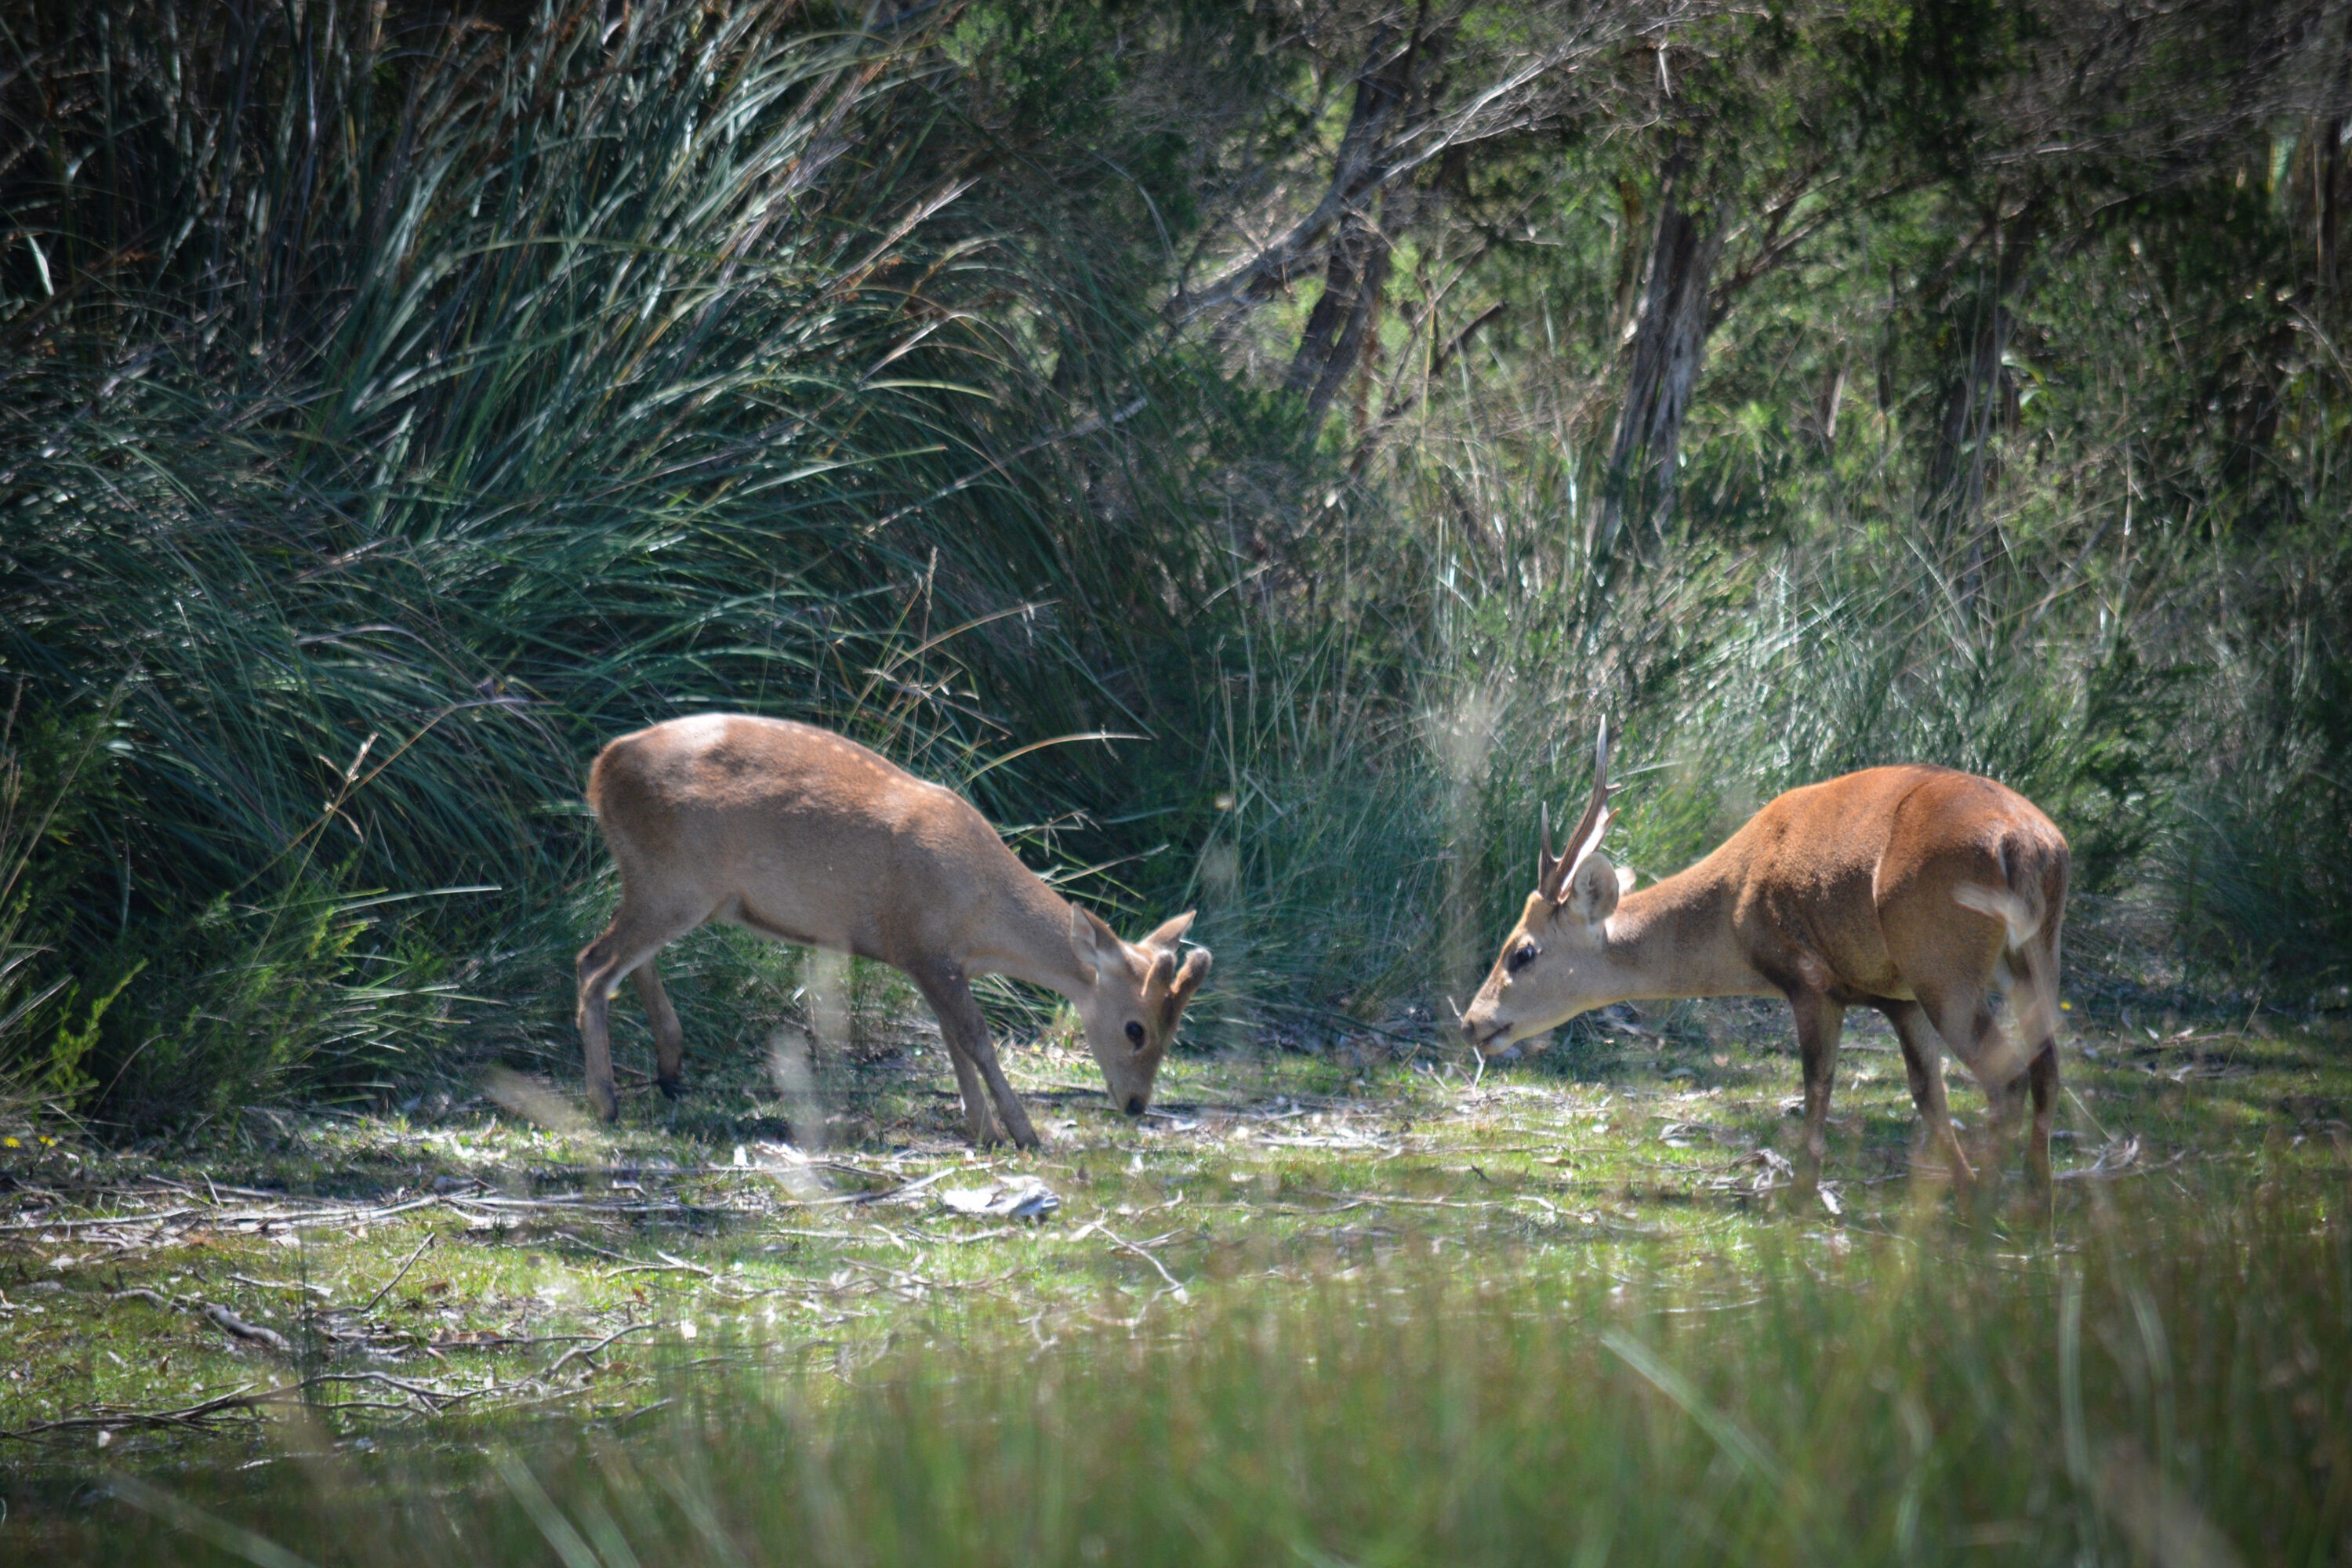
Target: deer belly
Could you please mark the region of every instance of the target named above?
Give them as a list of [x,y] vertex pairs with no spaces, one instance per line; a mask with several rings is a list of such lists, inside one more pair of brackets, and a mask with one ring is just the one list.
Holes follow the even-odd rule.
[[781,909],[769,900],[755,902],[739,896],[721,907],[711,918],[780,942],[801,946],[847,949],[850,945],[846,932],[830,929],[834,922],[822,919],[819,911],[793,907],[789,900]]

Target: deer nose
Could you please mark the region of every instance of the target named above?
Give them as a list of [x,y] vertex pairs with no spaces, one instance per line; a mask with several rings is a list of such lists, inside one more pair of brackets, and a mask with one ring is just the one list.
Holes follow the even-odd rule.
[[1146,1110],[1145,1100],[1139,1094],[1129,1097],[1125,1106],[1125,1113],[1131,1118],[1140,1118]]

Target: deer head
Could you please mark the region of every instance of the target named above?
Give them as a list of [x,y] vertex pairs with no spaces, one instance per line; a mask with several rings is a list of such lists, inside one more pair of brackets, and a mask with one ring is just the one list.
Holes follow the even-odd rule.
[[1489,974],[1461,1020],[1465,1039],[1483,1055],[1492,1055],[1556,1026],[1580,1013],[1616,1000],[1604,952],[1606,922],[1631,879],[1599,848],[1612,816],[1608,779],[1609,743],[1605,718],[1597,741],[1592,793],[1582,816],[1559,856],[1552,851],[1548,806],[1544,811],[1537,883]]
[[1083,973],[1091,973],[1091,984],[1072,995],[1091,1051],[1103,1071],[1112,1102],[1131,1117],[1141,1117],[1149,1104],[1157,1070],[1185,1008],[1208,973],[1212,955],[1197,947],[1180,960],[1179,944],[1195,917],[1191,910],[1162,924],[1136,944],[1126,943],[1098,917],[1075,904],[1071,906],[1071,942]]

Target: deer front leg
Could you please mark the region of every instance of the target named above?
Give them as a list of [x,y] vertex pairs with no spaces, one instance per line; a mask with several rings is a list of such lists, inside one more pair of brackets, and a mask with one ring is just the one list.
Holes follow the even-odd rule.
[[1796,1187],[1801,1196],[1816,1192],[1826,1151],[1825,1131],[1844,1009],[1818,992],[1800,991],[1789,994],[1798,1031],[1804,1090],[1804,1127],[1802,1156],[1798,1163]]
[[989,1148],[1002,1141],[982,1079],[968,1047],[972,1027],[985,1027],[967,985],[955,972],[909,971],[940,1023],[942,1037],[956,1076],[969,1135],[975,1147]]
[[1925,1146],[1939,1152],[1952,1181],[1964,1187],[1974,1180],[1974,1171],[1966,1157],[1949,1117],[1946,1085],[1942,1068],[1942,1042],[1923,1008],[1917,1002],[1887,1004],[1883,1009],[1901,1041],[1909,1086],[1925,1128]]
[[976,1147],[992,1147],[1003,1140],[988,1100],[987,1090],[976,1067],[961,1043],[943,1026],[942,1034],[956,1077],[966,1119],[968,1134]]
[[986,1115],[986,1104],[980,1102],[971,1076],[975,1073],[985,1083],[1005,1130],[1016,1146],[1034,1149],[1040,1142],[1026,1113],[1003,1072],[989,1037],[984,1017],[960,967],[942,965],[916,977],[940,1020],[952,1055],[956,1057],[959,1078],[966,1100],[968,1122],[978,1122]]

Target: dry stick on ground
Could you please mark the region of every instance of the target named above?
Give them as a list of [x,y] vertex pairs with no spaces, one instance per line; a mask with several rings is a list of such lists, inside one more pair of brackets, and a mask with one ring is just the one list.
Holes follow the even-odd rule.
[[657,1249],[655,1255],[663,1261],[656,1263],[643,1262],[585,1241],[569,1232],[556,1231],[553,1236],[601,1257],[615,1261],[624,1266],[608,1271],[614,1274],[643,1272],[688,1271],[711,1279],[717,1278],[714,1271],[705,1267],[687,1261]]
[[157,1410],[106,1408],[36,1423],[24,1428],[0,1429],[0,1439],[27,1440],[49,1434],[132,1426],[158,1426],[204,1430],[223,1417],[252,1414],[262,1406],[297,1399],[312,1389],[335,1384],[364,1384],[392,1389],[410,1403],[404,1405],[366,1405],[372,1409],[414,1409],[419,1405],[436,1411],[496,1395],[517,1394],[541,1386],[576,1358],[591,1357],[625,1335],[656,1326],[654,1321],[630,1324],[591,1343],[573,1346],[536,1374],[509,1382],[457,1390],[373,1370],[324,1373],[256,1391],[250,1384],[191,1405]]
[[[358,1208],[347,1206],[302,1210],[246,1211],[228,1208],[169,1210],[163,1215],[122,1215],[74,1218],[56,1218],[0,1223],[0,1231],[16,1232],[82,1229],[123,1225],[154,1226],[171,1217],[200,1216],[215,1228],[228,1225],[280,1225],[315,1226],[328,1225],[366,1224],[443,1202],[438,1194],[383,1206]],[[285,1194],[256,1194],[260,1196],[287,1201]]]
[[311,1389],[331,1383],[366,1382],[385,1384],[414,1396],[443,1401],[463,1396],[461,1391],[445,1391],[376,1373],[325,1373],[256,1391],[250,1384],[190,1405],[157,1410],[101,1407],[91,1412],[41,1421],[22,1428],[0,1430],[0,1439],[27,1440],[47,1434],[136,1426],[160,1426],[207,1431],[217,1419],[232,1415],[250,1415],[261,1406],[299,1396]]
[[15,1232],[94,1227],[110,1225],[160,1225],[173,1219],[207,1214],[209,1210],[185,1207],[158,1213],[103,1215],[79,1218],[44,1218],[11,1221],[0,1226],[0,1231]]
[[177,1310],[191,1303],[191,1298],[168,1297],[163,1292],[149,1287],[132,1287],[110,1292],[110,1299],[116,1300],[134,1299],[144,1300],[162,1310]]
[[636,1260],[624,1255],[589,1242],[569,1231],[556,1230],[550,1233],[551,1238],[570,1243],[593,1254],[626,1264],[635,1264]]
[[226,1414],[247,1412],[256,1400],[249,1384],[226,1394],[188,1406],[153,1411],[113,1410],[54,1418],[15,1429],[0,1428],[0,1439],[27,1440],[51,1433],[128,1426],[172,1426],[205,1429],[210,1418]]
[[219,1303],[204,1302],[194,1297],[168,1297],[163,1293],[148,1287],[134,1287],[110,1293],[112,1300],[140,1299],[163,1310],[194,1309],[233,1338],[262,1345],[279,1353],[292,1354],[292,1345],[278,1331],[247,1321]]
[[259,1344],[281,1354],[292,1354],[293,1347],[284,1335],[272,1329],[247,1321],[219,1303],[205,1303],[202,1314],[234,1338]]
[[358,1315],[363,1317],[371,1315],[376,1307],[401,1281],[425,1251],[437,1241],[437,1234],[428,1233],[403,1263],[391,1279],[372,1296],[364,1305],[358,1310]]
[[273,1280],[258,1279],[233,1271],[227,1276],[232,1281],[261,1289],[297,1291],[331,1299],[332,1293],[324,1287],[303,1281]]
[[535,1377],[533,1381],[543,1383],[553,1376],[575,1358],[589,1359],[625,1335],[656,1326],[652,1320],[628,1325],[590,1344],[576,1346],[565,1352]]
[[[1189,1302],[1189,1293],[1156,1257],[1142,1246],[1119,1237],[1098,1220],[1090,1222],[1071,1237],[1072,1241],[1079,1240],[1091,1232],[1098,1232],[1116,1247],[1143,1258],[1158,1272],[1181,1302]],[[1166,1240],[1165,1236],[1154,1240]]]

